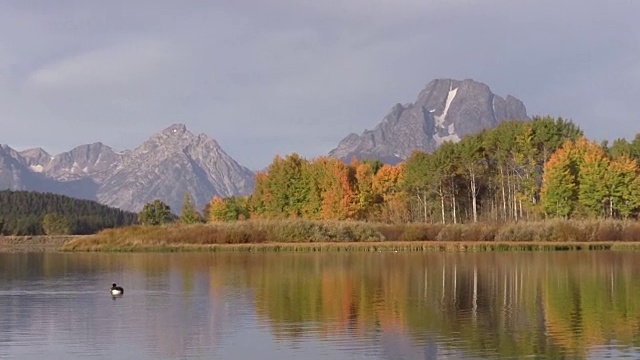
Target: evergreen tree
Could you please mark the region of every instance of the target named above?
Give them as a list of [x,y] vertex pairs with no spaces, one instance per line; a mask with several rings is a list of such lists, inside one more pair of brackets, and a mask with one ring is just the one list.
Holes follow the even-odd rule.
[[7,191],[0,191],[0,217],[5,222],[1,233],[16,235],[41,235],[45,233],[43,227],[44,217],[48,214],[56,214],[65,218],[68,223],[68,231],[72,234],[91,234],[103,229],[130,225],[137,222],[137,214],[109,207],[93,201],[76,199],[66,196],[56,194],[25,191]]
[[170,207],[165,203],[158,199],[155,199],[152,203],[148,203],[144,205],[143,210],[138,214],[139,222],[146,225],[160,225],[168,223],[172,221],[172,216]]
[[189,192],[186,192],[184,196],[183,204],[180,218],[180,222],[184,224],[192,224],[197,223],[203,221],[200,215],[196,209]]

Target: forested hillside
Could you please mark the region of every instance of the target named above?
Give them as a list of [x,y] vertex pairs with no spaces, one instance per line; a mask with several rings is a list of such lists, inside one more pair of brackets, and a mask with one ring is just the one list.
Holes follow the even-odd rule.
[[91,234],[103,229],[123,226],[132,224],[137,221],[137,214],[105,206],[93,201],[81,200],[57,194],[22,191],[6,191],[0,191],[0,234],[7,235],[36,235]]
[[233,220],[238,217],[266,218],[355,219],[391,222],[464,223],[477,222],[504,222],[553,218],[609,218],[620,219],[636,217],[640,209],[640,180],[637,162],[640,158],[640,135],[631,142],[621,138],[610,144],[599,144],[584,138],[581,130],[569,120],[536,117],[531,121],[506,121],[497,127],[463,139],[458,143],[446,142],[433,153],[414,152],[408,160],[395,166],[384,165],[376,161],[353,161],[349,165],[333,158],[304,159],[295,154],[276,158],[267,170],[257,175],[255,192],[247,200],[215,198],[207,208],[211,220]]

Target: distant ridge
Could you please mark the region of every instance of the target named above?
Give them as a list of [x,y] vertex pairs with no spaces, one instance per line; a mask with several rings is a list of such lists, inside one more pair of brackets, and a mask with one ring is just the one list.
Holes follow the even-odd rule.
[[134,150],[120,153],[101,143],[82,145],[71,150],[54,156],[39,148],[18,152],[6,145],[0,146],[0,189],[32,190],[62,194],[81,199],[95,200],[103,204],[130,211],[138,211],[148,202],[159,199],[167,203],[175,213],[179,212],[186,192],[189,192],[197,207],[201,209],[215,194],[222,197],[250,194],[253,188],[254,173],[228,156],[215,140],[204,134],[194,135],[182,124],[173,124],[150,138]]

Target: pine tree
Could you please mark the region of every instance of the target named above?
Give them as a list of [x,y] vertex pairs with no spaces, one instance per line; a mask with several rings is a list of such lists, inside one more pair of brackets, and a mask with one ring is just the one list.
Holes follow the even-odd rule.
[[200,215],[196,209],[189,192],[186,192],[184,196],[183,202],[180,219],[180,222],[184,224],[192,224],[197,223],[203,221]]
[[146,225],[160,225],[168,223],[172,221],[171,209],[168,205],[160,200],[156,199],[152,203],[148,203],[144,205],[143,210],[138,214],[139,222]]

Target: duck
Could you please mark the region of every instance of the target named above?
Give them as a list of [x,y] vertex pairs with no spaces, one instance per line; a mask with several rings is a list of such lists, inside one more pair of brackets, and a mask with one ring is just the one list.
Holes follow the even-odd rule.
[[118,295],[123,295],[124,293],[124,289],[121,287],[116,285],[116,283],[113,283],[111,288],[110,291],[111,295],[115,296]]

